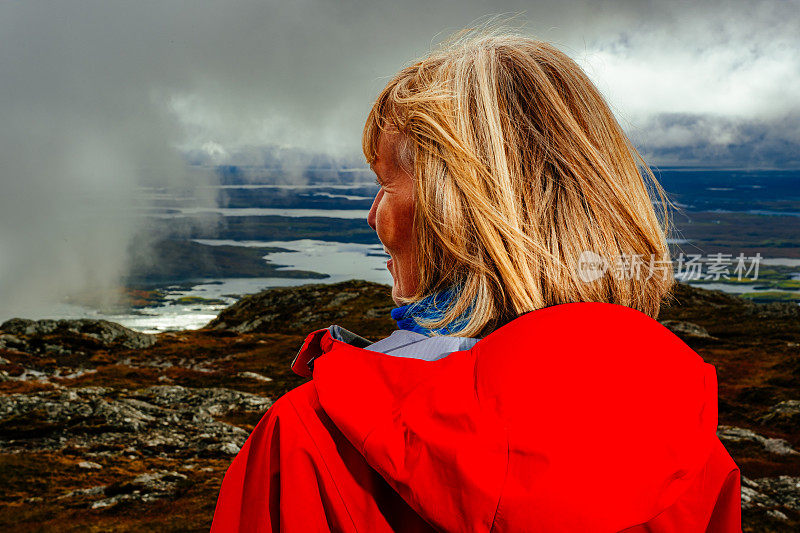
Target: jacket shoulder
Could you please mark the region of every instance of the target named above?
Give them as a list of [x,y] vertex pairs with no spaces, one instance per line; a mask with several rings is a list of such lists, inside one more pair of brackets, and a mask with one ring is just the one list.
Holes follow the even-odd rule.
[[554,339],[563,344],[589,344],[597,346],[603,341],[610,342],[617,346],[631,345],[637,342],[651,339],[654,334],[665,340],[681,343],[680,339],[667,328],[651,317],[640,311],[623,305],[597,302],[579,302],[552,306],[526,313],[493,332],[479,342],[477,347],[484,348],[509,342],[525,342],[531,346]]
[[377,533],[431,531],[427,525],[389,486],[366,462],[361,454],[341,433],[321,407],[315,383],[310,381],[286,393],[277,400],[256,427],[226,473],[215,512],[212,533],[240,531],[358,531],[364,526]]
[[277,400],[258,423],[226,472],[218,499],[211,532],[301,530],[308,526],[322,530],[335,523],[342,531],[353,531],[355,527],[325,461],[326,450],[319,445],[326,432],[320,426],[319,408],[313,383],[307,383],[292,390]]
[[[475,385],[481,404],[490,407],[509,428],[509,475],[498,512],[499,520],[507,524],[522,523],[534,516],[569,522],[574,530],[585,530],[592,526],[615,531],[636,523],[642,523],[673,504],[701,474],[716,440],[717,396],[716,372],[669,330],[642,312],[616,304],[580,303],[555,306],[527,314],[491,334],[475,346]],[[577,479],[583,480],[580,489],[586,497],[579,513],[573,507]],[[556,522],[542,527],[558,530]]]
[[[495,331],[477,343],[473,349],[476,355],[476,374],[485,381],[529,379],[534,375],[550,372],[550,378],[604,377],[613,381],[617,375],[622,381],[639,376],[654,375],[668,368],[671,372],[682,367],[695,368],[704,363],[699,355],[667,328],[654,319],[639,311],[622,305],[592,302],[581,302],[554,306],[527,313]],[[604,372],[599,376],[594,373],[599,365]]]

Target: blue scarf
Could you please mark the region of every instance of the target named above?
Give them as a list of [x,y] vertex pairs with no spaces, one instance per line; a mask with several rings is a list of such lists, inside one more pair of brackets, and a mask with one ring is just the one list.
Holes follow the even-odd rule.
[[399,329],[411,331],[430,336],[434,334],[442,335],[455,333],[461,330],[468,323],[469,310],[463,314],[455,321],[443,327],[431,329],[421,326],[416,319],[438,319],[444,316],[457,294],[455,285],[437,293],[428,296],[416,302],[392,309],[391,316],[397,323]]

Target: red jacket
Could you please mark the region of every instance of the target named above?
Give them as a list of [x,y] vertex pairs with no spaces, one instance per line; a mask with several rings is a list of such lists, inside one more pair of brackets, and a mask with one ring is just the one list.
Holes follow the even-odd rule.
[[471,350],[455,352],[435,362],[383,355],[336,340],[325,329],[308,336],[293,368],[314,379],[280,398],[261,420],[225,474],[211,531],[347,531],[377,532],[400,531],[516,532],[597,531],[719,532],[740,531],[740,478],[738,469],[717,438],[717,391],[715,370],[665,327],[639,311],[613,304],[573,302],[527,313],[479,341]]

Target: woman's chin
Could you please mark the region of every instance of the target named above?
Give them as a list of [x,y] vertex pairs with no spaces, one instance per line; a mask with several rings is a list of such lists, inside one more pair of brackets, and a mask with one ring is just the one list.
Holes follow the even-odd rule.
[[396,280],[394,280],[392,287],[391,297],[397,306],[406,305],[399,299],[402,295],[402,291],[398,284]]

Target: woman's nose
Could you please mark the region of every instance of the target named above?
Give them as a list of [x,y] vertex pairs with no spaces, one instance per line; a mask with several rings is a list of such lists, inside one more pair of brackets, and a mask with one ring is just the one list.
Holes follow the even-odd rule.
[[381,189],[376,195],[374,199],[367,218],[367,222],[372,229],[376,231],[376,214],[378,205],[383,192]]

